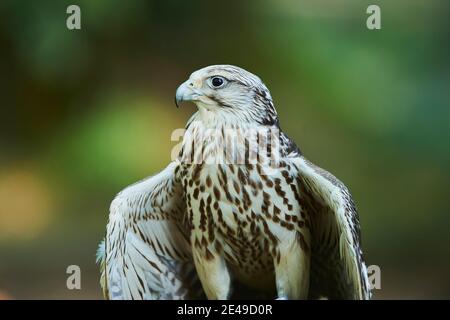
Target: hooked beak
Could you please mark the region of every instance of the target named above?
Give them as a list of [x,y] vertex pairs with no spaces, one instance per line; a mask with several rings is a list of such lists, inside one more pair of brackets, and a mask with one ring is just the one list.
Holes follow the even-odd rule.
[[187,81],[183,83],[176,89],[175,103],[178,109],[179,108],[179,104],[183,101],[194,101],[201,95],[194,91],[194,89],[192,84],[193,83],[188,80]]

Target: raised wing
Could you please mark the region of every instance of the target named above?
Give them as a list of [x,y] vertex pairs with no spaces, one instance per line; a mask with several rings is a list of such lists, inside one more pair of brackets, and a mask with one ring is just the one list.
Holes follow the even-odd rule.
[[298,177],[297,182],[302,193],[305,197],[305,204],[311,220],[312,244],[312,251],[310,289],[310,298],[326,297],[330,299],[370,299],[370,291],[367,274],[367,270],[363,258],[360,240],[360,228],[358,214],[350,193],[344,184],[331,174],[311,163],[301,156],[292,159],[293,165],[298,169]]
[[183,222],[185,214],[185,207],[181,185],[176,177],[176,173],[179,167],[179,162],[171,162],[169,166],[157,175],[150,177],[128,187],[119,193],[111,204],[106,236],[105,240],[101,245],[98,258],[102,271],[101,282],[106,298],[111,299],[190,299],[199,297],[201,291],[199,281],[196,275],[186,229]]

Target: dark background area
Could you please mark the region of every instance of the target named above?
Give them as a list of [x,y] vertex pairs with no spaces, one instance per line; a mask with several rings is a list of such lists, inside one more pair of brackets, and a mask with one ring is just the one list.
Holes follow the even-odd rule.
[[[0,298],[59,299],[101,298],[98,269],[95,263],[95,250],[105,231],[109,204],[116,193],[125,186],[163,168],[170,161],[170,150],[177,142],[170,142],[170,133],[177,128],[182,128],[195,107],[176,109],[173,103],[175,89],[195,70],[208,65],[223,63],[238,65],[260,76],[271,90],[283,129],[294,139],[309,159],[332,172],[350,187],[359,209],[367,264],[380,265],[382,289],[374,292],[374,298],[450,298],[450,201],[450,89],[450,1],[349,1],[173,1],[23,1],[3,0],[0,4],[0,271]],[[381,6],[382,30],[371,31],[366,28],[366,9],[370,3]],[[66,289],[66,267],[73,264],[81,266],[82,290]],[[66,29],[66,7],[71,4],[80,5],[82,30]]]

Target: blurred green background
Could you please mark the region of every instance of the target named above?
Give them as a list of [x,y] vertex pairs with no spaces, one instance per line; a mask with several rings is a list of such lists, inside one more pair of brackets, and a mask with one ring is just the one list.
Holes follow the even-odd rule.
[[[182,128],[195,107],[175,109],[173,99],[176,87],[198,68],[212,64],[224,63],[239,65],[259,75],[270,89],[279,113],[282,127],[297,143],[308,158],[341,178],[351,189],[359,208],[363,234],[363,244],[368,264],[380,265],[382,289],[374,292],[374,298],[450,298],[450,142],[450,1],[414,1],[312,1],[157,1],[43,1],[1,0],[0,5],[0,228],[0,298],[61,298],[66,299],[101,298],[95,254],[98,243],[104,234],[110,200],[121,188],[163,168],[170,159],[170,150],[177,143],[169,141],[172,130]],[[370,3],[381,6],[382,30],[370,32],[366,27],[366,8]],[[66,8],[70,3],[81,6],[81,31],[71,31],[66,28]],[[82,273],[81,290],[66,289],[66,267],[79,264]]]

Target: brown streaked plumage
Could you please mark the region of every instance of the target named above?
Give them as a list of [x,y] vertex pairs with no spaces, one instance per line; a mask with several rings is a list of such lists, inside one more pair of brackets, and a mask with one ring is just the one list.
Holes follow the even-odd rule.
[[[173,299],[206,298],[213,299],[242,298],[267,298],[300,299],[326,297],[333,299],[369,299],[370,292],[360,244],[360,230],[357,212],[348,189],[331,174],[307,161],[293,141],[281,131],[276,111],[269,91],[258,77],[238,67],[226,65],[216,65],[197,70],[177,89],[176,102],[193,101],[199,109],[188,122],[181,152],[162,172],[129,187],[120,193],[112,203],[103,254],[100,255],[103,284],[108,299]],[[230,140],[229,129],[234,135]]]

